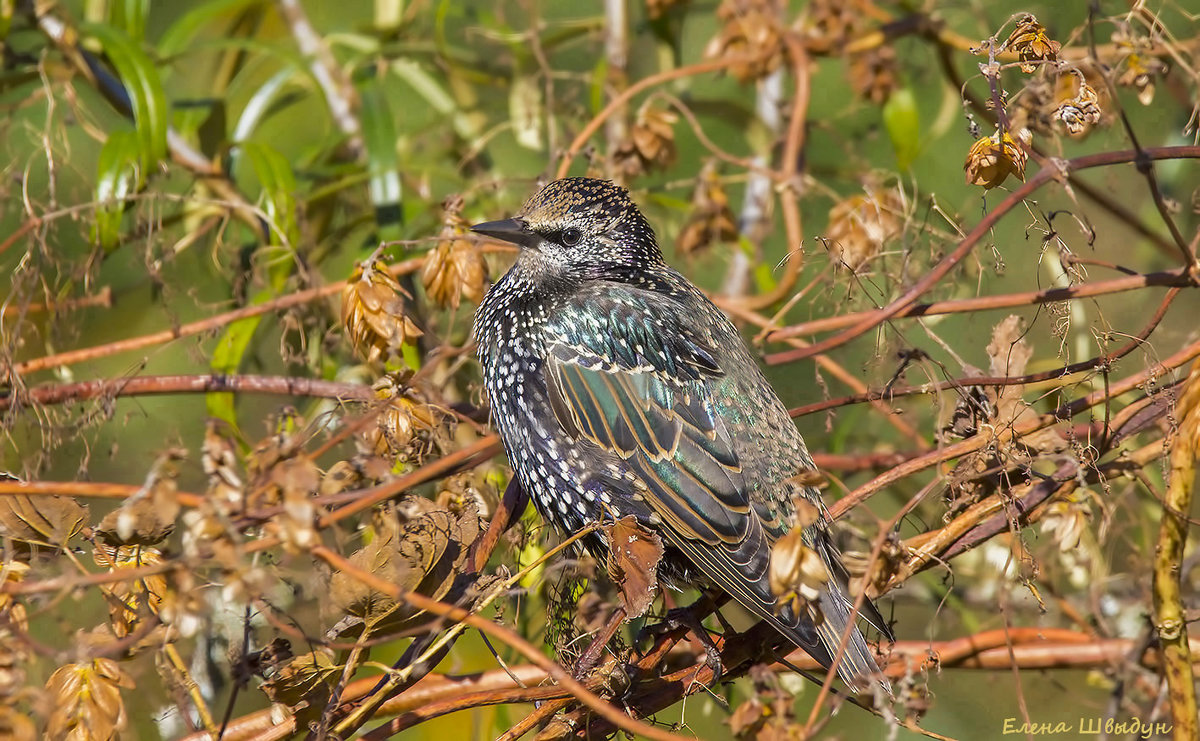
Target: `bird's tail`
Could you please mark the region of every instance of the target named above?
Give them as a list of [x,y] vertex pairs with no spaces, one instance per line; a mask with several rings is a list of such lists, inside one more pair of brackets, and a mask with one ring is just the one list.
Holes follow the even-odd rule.
[[[849,575],[827,533],[818,526],[812,527],[815,548],[824,562],[830,578],[818,601],[824,620],[817,627],[818,636],[831,661],[838,655],[847,626],[855,622],[852,618],[854,600],[849,593]],[[873,681],[878,682],[891,695],[891,688],[881,671],[871,648],[857,625],[852,625],[846,640],[846,646],[837,665],[838,676],[851,688],[861,688]],[[894,640],[886,621],[869,599],[864,598],[857,614],[890,640]]]

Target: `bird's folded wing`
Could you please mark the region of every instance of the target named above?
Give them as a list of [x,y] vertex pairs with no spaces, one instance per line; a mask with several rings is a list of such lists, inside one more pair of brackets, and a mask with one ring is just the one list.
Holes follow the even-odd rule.
[[674,379],[653,368],[624,366],[566,344],[550,348],[544,371],[554,416],[569,434],[613,452],[627,461],[641,484],[628,494],[641,498],[665,523],[660,531],[668,543],[682,551],[705,576],[747,608],[776,624],[810,650],[823,652],[811,622],[785,619],[776,612],[767,584],[770,548],[757,513],[751,507],[744,477],[730,435],[715,408],[705,381]]

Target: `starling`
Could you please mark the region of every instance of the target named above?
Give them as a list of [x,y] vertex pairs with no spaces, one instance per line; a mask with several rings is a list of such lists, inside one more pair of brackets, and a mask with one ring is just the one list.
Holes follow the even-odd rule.
[[[473,231],[520,246],[514,266],[491,287],[478,309],[473,327],[492,415],[517,479],[544,518],[569,535],[592,523],[634,516],[641,527],[658,535],[667,549],[659,572],[667,583],[705,579],[770,624],[826,667],[832,665],[854,605],[846,589],[848,575],[830,539],[824,506],[816,489],[796,482],[797,474],[814,467],[802,438],[732,323],[698,288],[665,263],[653,230],[624,189],[610,182],[585,178],[555,180],[533,195],[514,218],[474,225]],[[829,576],[817,600],[823,620],[778,603],[768,583],[772,544],[797,525],[795,498],[807,499],[820,516],[802,532],[804,544],[820,555]],[[853,688],[873,679],[886,687],[868,644],[855,625],[837,672]],[[867,600],[860,613],[890,638],[885,621]],[[603,535],[592,535],[591,549],[604,552]]]

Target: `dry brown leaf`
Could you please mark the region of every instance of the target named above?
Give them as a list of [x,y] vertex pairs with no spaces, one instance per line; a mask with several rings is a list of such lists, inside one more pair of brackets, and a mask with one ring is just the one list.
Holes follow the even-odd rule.
[[[356,567],[393,584],[405,591],[414,591],[438,601],[447,595],[464,565],[469,547],[479,535],[479,516],[473,505],[467,505],[459,516],[443,508],[431,508],[402,523],[394,516],[377,518],[374,538],[348,559]],[[347,626],[362,625],[373,630],[394,629],[417,621],[424,612],[405,606],[397,607],[395,600],[358,580],[353,573],[337,571],[331,575],[329,592],[334,608],[342,614],[359,618],[361,622],[351,621]],[[409,496],[406,501],[422,498]]]
[[276,677],[262,684],[262,690],[271,701],[285,704],[295,712],[307,709],[307,713],[297,712],[297,722],[325,709],[332,696],[332,691],[342,672],[342,667],[338,665],[330,654],[323,651],[317,651],[297,656],[281,668]]
[[664,552],[662,542],[656,535],[640,528],[635,518],[630,516],[607,525],[603,528],[609,547],[608,573],[620,589],[621,600],[629,619],[643,616],[653,603],[658,594],[658,581],[657,570]]
[[56,546],[61,547],[79,532],[87,521],[89,509],[72,498],[61,496],[29,496],[15,495],[0,497],[0,535],[23,543]]

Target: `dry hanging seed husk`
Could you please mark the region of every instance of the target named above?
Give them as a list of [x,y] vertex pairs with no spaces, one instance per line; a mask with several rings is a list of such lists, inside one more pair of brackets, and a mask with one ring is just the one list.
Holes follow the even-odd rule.
[[459,214],[462,207],[462,198],[454,195],[443,202],[445,217],[439,242],[427,256],[422,273],[422,282],[429,297],[439,305],[457,308],[463,295],[476,304],[482,300],[487,282],[487,267],[482,255],[475,245],[466,238],[468,227]]
[[133,689],[134,684],[113,659],[99,658],[90,661],[62,666],[52,674],[45,686],[46,694],[53,710],[47,722],[46,733],[47,738],[69,741],[113,740],[126,725],[126,714],[119,688]]
[[710,41],[705,50],[705,58],[752,57],[750,61],[738,63],[729,67],[729,72],[743,83],[764,77],[781,65],[783,58],[783,45],[779,27],[780,21],[771,3],[766,0],[724,0],[717,10],[718,19],[724,23],[717,36]]
[[674,125],[679,117],[673,112],[654,107],[648,102],[641,106],[627,139],[619,145],[613,153],[613,161],[616,168],[625,178],[632,178],[655,168],[665,169],[673,163],[676,155]]
[[1057,103],[1051,119],[1060,122],[1070,135],[1077,136],[1084,134],[1089,129],[1101,121],[1102,111],[1096,91],[1087,82],[1082,72],[1072,68],[1059,76],[1055,97]]
[[701,171],[692,199],[693,209],[676,240],[678,252],[689,255],[717,243],[729,243],[738,241],[739,233],[735,216],[729,205],[729,199],[716,168],[711,161]]
[[348,338],[355,349],[367,362],[372,363],[399,353],[402,345],[422,335],[422,331],[405,315],[405,299],[409,297],[381,260],[371,260],[358,265],[348,281],[342,295],[342,322]]
[[903,202],[896,189],[868,189],[866,193],[851,196],[834,205],[829,211],[829,223],[824,236],[826,245],[835,261],[855,271],[870,259],[881,252],[888,241],[896,237],[902,230]]
[[1023,14],[1018,20],[1016,26],[1001,48],[1015,52],[1022,63],[1021,68],[1024,73],[1033,73],[1038,66],[1029,62],[1043,62],[1056,61],[1061,47],[1060,43],[1050,38],[1046,30],[1032,14]]
[[996,135],[983,137],[977,140],[969,150],[964,166],[967,183],[980,186],[989,189],[997,187],[1003,183],[1010,174],[1023,181],[1027,154],[1023,148],[1006,132],[1001,136],[998,131]]
[[870,50],[850,55],[847,71],[852,88],[862,98],[873,103],[881,105],[887,102],[897,85],[897,67],[895,51],[891,46],[881,46]]
[[789,606],[798,615],[806,611],[818,626],[824,620],[817,604],[822,590],[829,580],[829,574],[819,554],[804,542],[803,529],[797,527],[773,543],[768,574],[770,588],[780,608]]

